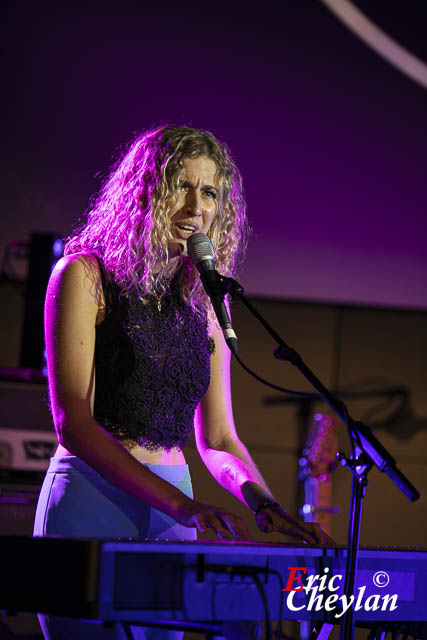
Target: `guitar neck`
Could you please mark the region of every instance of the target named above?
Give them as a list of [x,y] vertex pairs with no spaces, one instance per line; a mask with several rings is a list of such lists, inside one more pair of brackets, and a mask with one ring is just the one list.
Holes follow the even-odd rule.
[[333,417],[329,415],[316,414],[303,452],[306,460],[304,479],[305,508],[303,510],[305,521],[317,521],[328,535],[331,535],[331,514],[336,511],[331,505],[332,495],[332,487],[331,472],[335,465],[335,457],[338,445],[336,435],[337,424]]
[[312,509],[311,514],[312,516],[311,521],[315,521],[319,523],[323,530],[329,535],[331,535],[332,485],[331,473],[325,473],[318,476],[307,476],[304,481],[305,504],[310,505]]

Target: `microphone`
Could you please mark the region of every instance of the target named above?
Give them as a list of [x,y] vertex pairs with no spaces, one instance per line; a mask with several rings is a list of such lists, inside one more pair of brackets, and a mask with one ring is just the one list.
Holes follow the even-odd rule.
[[204,288],[211,302],[226,342],[233,354],[237,355],[237,337],[233,329],[224,300],[224,294],[219,275],[215,269],[213,245],[207,235],[203,233],[196,233],[187,238],[187,252],[190,259],[197,268],[199,272]]

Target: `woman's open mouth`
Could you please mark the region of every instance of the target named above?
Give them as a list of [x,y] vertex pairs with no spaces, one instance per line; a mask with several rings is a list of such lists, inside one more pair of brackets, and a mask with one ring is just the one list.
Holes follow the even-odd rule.
[[190,235],[197,231],[196,227],[192,225],[188,224],[182,224],[178,223],[177,222],[176,227],[186,235]]

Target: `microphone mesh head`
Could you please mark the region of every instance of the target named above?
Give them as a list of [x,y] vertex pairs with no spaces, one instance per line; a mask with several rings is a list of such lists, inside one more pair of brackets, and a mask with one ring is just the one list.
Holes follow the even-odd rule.
[[187,251],[188,255],[193,263],[196,264],[203,260],[209,259],[212,260],[214,259],[214,253],[213,246],[209,238],[206,234],[200,232],[194,234],[187,239]]

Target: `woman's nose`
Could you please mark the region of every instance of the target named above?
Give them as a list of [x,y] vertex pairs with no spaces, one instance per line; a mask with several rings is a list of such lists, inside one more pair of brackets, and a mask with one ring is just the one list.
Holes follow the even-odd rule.
[[187,195],[187,210],[190,215],[194,216],[198,216],[202,214],[202,204],[201,195],[195,190],[191,190]]

